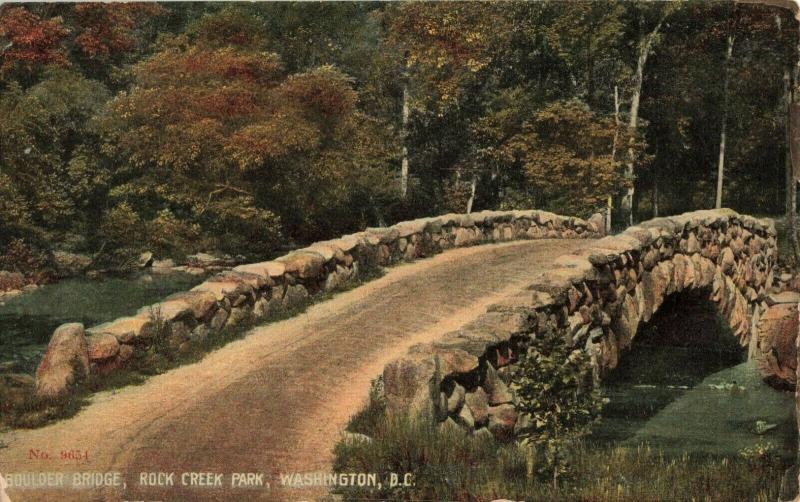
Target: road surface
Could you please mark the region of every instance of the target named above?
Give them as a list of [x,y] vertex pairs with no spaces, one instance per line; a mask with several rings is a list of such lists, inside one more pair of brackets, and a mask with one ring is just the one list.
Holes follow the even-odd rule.
[[[379,375],[387,362],[404,353],[413,344],[434,339],[482,315],[489,305],[525,287],[558,256],[588,245],[590,240],[535,240],[457,249],[414,263],[392,267],[383,277],[314,306],[295,318],[254,328],[247,336],[208,355],[202,361],[150,378],[145,384],[94,395],[92,403],[74,417],[37,430],[16,430],[0,436],[7,447],[0,449],[0,471],[12,485],[14,473],[34,472],[67,473],[65,483],[70,484],[75,473],[119,473],[119,477],[91,475],[81,477],[89,486],[98,479],[104,484],[125,483],[125,488],[8,490],[12,501],[106,501],[125,500],[172,501],[309,500],[319,497],[324,489],[281,487],[280,474],[330,471],[332,448],[350,417],[364,405],[372,379]],[[271,488],[231,489],[232,473],[264,474]],[[62,451],[88,452],[88,461],[64,461],[59,458]],[[141,486],[142,472],[148,480],[174,486]],[[182,482],[212,484],[221,480],[224,486],[182,486]],[[32,458],[31,449],[48,453],[51,459]]]

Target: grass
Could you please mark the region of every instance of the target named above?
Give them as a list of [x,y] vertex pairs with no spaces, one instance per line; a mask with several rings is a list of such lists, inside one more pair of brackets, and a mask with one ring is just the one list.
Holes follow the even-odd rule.
[[276,322],[296,316],[304,312],[312,305],[329,299],[382,276],[385,272],[379,268],[364,268],[358,279],[351,279],[332,292],[321,292],[309,297],[306,301],[291,308],[281,308],[266,319],[256,319],[253,314],[244,318],[236,326],[227,325],[217,333],[211,333],[203,339],[192,343],[184,350],[178,351],[170,349],[167,342],[170,334],[168,324],[159,321],[160,313],[154,310],[151,314],[155,319],[157,327],[153,344],[146,350],[137,350],[127,366],[106,375],[93,374],[75,383],[68,395],[55,399],[41,399],[34,397],[32,387],[25,394],[18,393],[13,398],[0,403],[0,427],[11,428],[38,428],[58,420],[69,418],[90,402],[91,395],[97,392],[110,391],[132,385],[141,385],[150,376],[161,374],[180,366],[197,362],[213,351],[243,337],[255,326]]
[[344,500],[410,500],[471,501],[503,499],[550,502],[579,501],[586,502],[709,501],[777,501],[781,476],[785,466],[767,451],[747,452],[735,458],[719,458],[684,455],[674,459],[646,445],[633,448],[621,447],[597,447],[583,442],[572,452],[571,473],[564,477],[558,489],[553,488],[549,480],[537,476],[537,456],[527,447],[516,443],[500,444],[490,437],[466,435],[462,430],[445,428],[426,420],[413,420],[404,416],[387,418],[381,400],[372,399],[369,405],[352,419],[348,430],[365,434],[372,438],[372,442],[342,440],[335,448],[335,472],[376,472],[379,479],[386,479],[389,473],[413,473],[414,487],[339,488]]

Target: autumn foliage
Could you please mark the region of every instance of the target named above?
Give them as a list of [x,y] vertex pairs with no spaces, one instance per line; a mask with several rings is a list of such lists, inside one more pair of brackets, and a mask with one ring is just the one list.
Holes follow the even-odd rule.
[[62,44],[69,33],[60,17],[44,20],[22,7],[5,6],[0,6],[0,42],[5,41],[2,45],[0,72],[6,73],[17,66],[30,70],[39,65],[52,65],[65,66],[70,64]]
[[615,134],[620,145],[627,145],[627,135],[617,130],[612,117],[598,117],[583,104],[575,101],[555,103],[539,111],[530,121],[525,123],[522,131],[509,141],[508,147],[522,164],[533,194],[533,204],[547,209],[565,211],[569,214],[585,214],[602,208],[608,195],[628,185],[623,175],[624,167],[621,157],[613,158]]
[[[41,250],[63,249],[98,256],[97,262],[112,266],[146,250],[167,258],[205,249],[259,257],[276,254],[280,245],[295,245],[394,221],[453,211],[534,207],[586,218],[611,202],[617,211],[629,185],[635,187],[634,212],[640,217],[707,207],[715,184],[720,132],[719,109],[729,103],[725,188],[736,208],[746,212],[774,212],[782,206],[786,101],[795,82],[797,24],[790,14],[761,6],[715,2],[435,2],[71,3],[3,4],[0,8],[0,251],[14,239]],[[642,40],[659,25],[640,81],[635,82]],[[640,97],[636,128],[631,127],[634,95]],[[723,67],[730,68],[730,88],[720,85]],[[726,64],[725,48],[735,38],[733,55]],[[409,175],[400,176],[404,159]]]
[[131,51],[136,47],[137,40],[133,32],[144,20],[150,17],[164,14],[165,9],[157,4],[151,3],[121,3],[117,4],[88,2],[76,4],[73,9],[75,26],[78,33],[73,41],[87,57],[100,60],[106,60],[116,53]]

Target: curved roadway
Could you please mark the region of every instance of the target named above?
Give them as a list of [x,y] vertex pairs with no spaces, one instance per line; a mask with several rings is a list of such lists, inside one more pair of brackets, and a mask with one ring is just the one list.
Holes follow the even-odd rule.
[[[76,416],[41,429],[3,433],[0,440],[8,446],[0,450],[0,473],[43,472],[119,472],[126,488],[8,491],[12,501],[83,500],[102,501],[125,500],[169,501],[308,500],[321,494],[319,489],[282,488],[279,474],[329,471],[332,456],[331,449],[351,415],[363,405],[372,379],[380,374],[386,362],[404,353],[410,345],[438,337],[481,315],[489,305],[522,289],[558,256],[588,245],[589,240],[536,240],[458,249],[415,263],[392,267],[384,277],[314,306],[305,313],[291,319],[254,328],[244,339],[232,343],[197,362],[149,379],[145,384],[95,395],[90,404]],[[181,487],[182,473],[222,473],[223,487]],[[230,489],[232,473],[261,473],[272,488]],[[174,473],[172,487],[148,487],[140,485],[141,473],[159,473],[161,482],[168,482],[168,473]],[[61,450],[88,452],[88,461],[60,460]],[[214,476],[196,476],[186,482],[215,482]],[[47,452],[51,459],[32,458],[31,449]]]

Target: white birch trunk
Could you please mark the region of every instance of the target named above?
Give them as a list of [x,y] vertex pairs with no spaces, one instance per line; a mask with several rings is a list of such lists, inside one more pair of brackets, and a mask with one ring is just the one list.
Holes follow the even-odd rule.
[[403,88],[402,121],[402,126],[401,133],[403,142],[401,166],[401,196],[404,200],[407,197],[408,189],[409,167],[408,150],[408,133],[409,111],[409,95],[408,84],[406,83]]
[[718,209],[722,207],[722,201],[724,178],[724,168],[726,148],[726,140],[729,100],[730,70],[731,61],[733,53],[734,41],[733,35],[728,35],[727,48],[725,63],[723,91],[724,93],[724,102],[722,114],[722,120],[720,136],[719,153],[717,169],[717,180],[715,206]]
[[629,128],[631,132],[631,143],[628,150],[628,161],[626,167],[626,176],[630,182],[631,186],[623,200],[623,207],[628,210],[629,215],[629,225],[633,225],[633,200],[635,192],[634,185],[634,153],[632,144],[638,125],[638,115],[642,91],[644,71],[648,56],[655,38],[658,34],[666,16],[662,16],[655,28],[647,35],[640,40],[640,49],[633,81],[629,123]]
[[471,192],[470,197],[468,201],[466,209],[466,213],[469,214],[472,212],[473,205],[474,203],[477,185],[477,174],[474,174],[471,183]]

